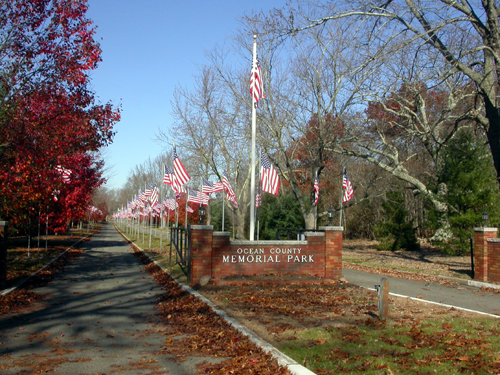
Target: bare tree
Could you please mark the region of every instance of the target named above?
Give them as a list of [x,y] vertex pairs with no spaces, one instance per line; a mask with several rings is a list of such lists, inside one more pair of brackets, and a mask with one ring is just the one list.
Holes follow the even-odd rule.
[[360,27],[353,22],[332,23],[324,26],[321,30],[311,29],[302,32],[287,40],[282,40],[279,34],[274,33],[275,24],[263,22],[256,24],[254,18],[246,20],[248,28],[254,27],[262,32],[262,46],[259,53],[264,71],[266,87],[266,96],[260,118],[259,143],[274,165],[278,167],[282,178],[290,188],[298,202],[307,228],[311,229],[315,228],[316,220],[315,208],[312,204],[313,186],[316,175],[320,176],[325,168],[337,168],[337,173],[341,174],[342,169],[332,152],[335,143],[339,142],[345,129],[344,117],[366,101],[366,87],[371,77],[378,69],[383,59],[383,51],[371,51],[363,47],[360,39],[365,39]]
[[[209,56],[211,66],[203,68],[197,78],[194,90],[190,91],[180,87],[176,89],[172,105],[175,122],[172,133],[160,132],[157,138],[165,142],[175,141],[189,156],[187,163],[199,178],[212,176],[221,181],[226,171],[235,192],[239,206],[234,209],[237,238],[244,238],[245,228],[245,216],[250,203],[249,188],[251,174],[250,155],[250,108],[243,98],[247,91],[248,77],[241,72],[236,72],[225,65],[224,53],[220,50],[214,49]],[[232,210],[232,203],[224,202]]]
[[[483,126],[487,136],[498,178],[500,178],[500,118],[498,96],[500,49],[500,34],[498,1],[492,0],[461,0],[457,1],[447,0],[435,0],[365,1],[356,0],[352,1],[331,1],[320,5],[300,0],[296,8],[289,7],[287,15],[283,10],[275,10],[272,20],[276,31],[282,35],[293,35],[306,30],[321,28],[326,24],[335,20],[350,18],[362,22],[369,22],[371,26],[367,39],[373,46],[382,45],[386,48],[398,48],[410,45],[415,46],[415,50],[420,49],[421,53],[413,56],[417,59],[425,60],[427,51],[432,50],[440,54],[451,71],[459,72],[466,76],[474,85],[477,95],[474,108],[468,114]],[[377,33],[377,38],[370,37]],[[310,9],[315,10],[307,15]],[[323,13],[318,18],[317,13]]]

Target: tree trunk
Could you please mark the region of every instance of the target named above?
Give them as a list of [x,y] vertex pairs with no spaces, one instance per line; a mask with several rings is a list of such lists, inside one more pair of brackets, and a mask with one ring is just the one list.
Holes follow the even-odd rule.
[[313,206],[307,213],[303,214],[304,219],[305,223],[305,229],[308,230],[313,230],[317,228],[315,228],[316,220],[315,209]]
[[245,221],[244,214],[241,213],[240,210],[234,210],[235,214],[234,223],[236,231],[235,235],[237,240],[244,240],[245,238]]
[[489,122],[489,126],[486,132],[495,168],[497,175],[497,179],[500,180],[500,117],[498,108],[490,101],[486,95],[484,97],[485,102],[486,116]]
[[[430,239],[433,242],[442,242],[446,243],[451,239],[453,235],[449,221],[448,214],[448,206],[445,202],[445,197],[447,193],[447,187],[445,183],[441,183],[438,187],[437,198],[431,199],[434,206],[438,213],[438,227],[435,233]],[[442,201],[439,200],[442,199]]]

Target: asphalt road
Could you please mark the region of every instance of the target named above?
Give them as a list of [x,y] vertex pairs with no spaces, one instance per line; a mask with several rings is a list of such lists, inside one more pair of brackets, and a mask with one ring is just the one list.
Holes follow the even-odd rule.
[[[195,365],[205,360],[214,361],[209,358],[192,358],[178,363],[161,351],[169,334],[162,322],[155,321],[153,308],[156,298],[162,291],[152,278],[141,269],[141,265],[126,242],[110,224],[105,224],[100,234],[81,246],[85,251],[78,259],[69,263],[61,274],[47,286],[36,289],[36,293],[49,293],[41,309],[32,312],[0,318],[0,374],[37,373],[53,372],[61,374],[101,374],[105,373],[128,374],[196,374]],[[176,337],[171,337],[175,346]]]
[[375,284],[381,284],[381,278],[386,277],[389,281],[389,293],[398,295],[416,298],[433,302],[457,307],[478,312],[500,316],[500,294],[491,291],[487,291],[479,287],[468,286],[460,280],[446,285],[434,282],[426,282],[387,277],[383,275],[367,273],[344,268],[343,275],[350,283],[367,288],[374,289]]

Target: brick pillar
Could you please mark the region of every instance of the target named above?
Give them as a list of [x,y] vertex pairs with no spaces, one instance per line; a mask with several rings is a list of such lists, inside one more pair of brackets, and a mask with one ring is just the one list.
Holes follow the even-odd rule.
[[488,281],[488,269],[489,265],[488,262],[489,258],[488,253],[488,239],[492,239],[497,237],[497,228],[474,228],[475,235],[474,236],[474,279],[485,282]]
[[8,221],[0,221],[0,288],[4,289],[6,285],[7,269],[7,253],[8,231]]
[[326,226],[318,228],[325,231],[325,278],[333,279],[337,280],[342,277],[342,251],[343,231],[343,227]]
[[216,253],[218,250],[229,246],[230,242],[231,232],[223,232],[219,231],[221,232],[213,232],[213,253]]
[[191,285],[199,283],[201,278],[205,276],[212,278],[212,255],[213,233],[213,226],[205,225],[191,225]]

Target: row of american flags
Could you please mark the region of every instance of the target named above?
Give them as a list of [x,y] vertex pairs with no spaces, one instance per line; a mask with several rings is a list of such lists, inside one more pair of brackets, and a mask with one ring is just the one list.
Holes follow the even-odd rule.
[[[186,169],[177,154],[175,146],[174,145],[173,156],[173,168],[169,168],[166,164],[164,168],[163,184],[171,186],[175,194],[175,199],[171,197],[166,197],[162,203],[159,202],[159,192],[156,185],[150,188],[145,187],[144,191],[140,190],[138,194],[133,200],[128,202],[127,207],[129,214],[135,209],[138,216],[160,215],[162,209],[166,209],[174,211],[179,207],[177,200],[184,194],[188,196],[186,202],[196,203],[202,205],[208,205],[210,198],[210,194],[221,192],[225,192],[228,201],[232,203],[233,207],[238,208],[238,203],[237,198],[226,172],[223,172],[222,181],[218,182],[213,182],[203,177],[201,191],[188,188],[185,186],[191,179]],[[261,156],[261,183],[262,191],[277,195],[279,190],[279,178],[278,174],[270,162],[266,155],[262,151]],[[187,205],[187,210],[193,212],[192,208]]]

